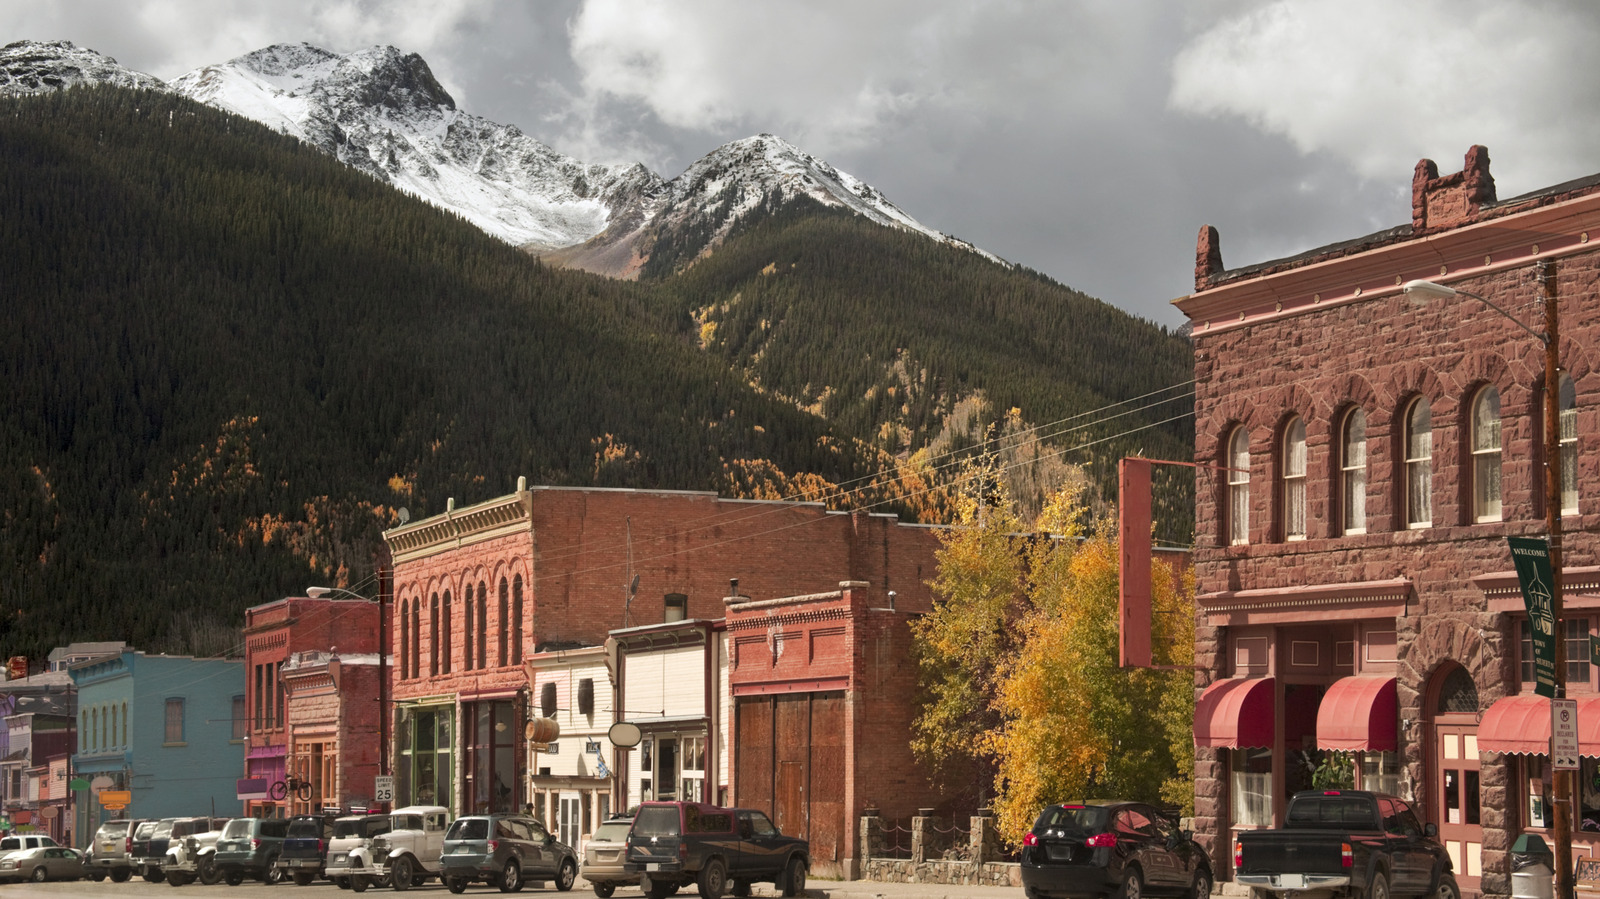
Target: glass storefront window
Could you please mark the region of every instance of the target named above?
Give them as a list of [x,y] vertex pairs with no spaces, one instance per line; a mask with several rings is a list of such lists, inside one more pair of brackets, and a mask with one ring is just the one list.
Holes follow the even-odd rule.
[[1364,752],[1360,756],[1361,789],[1397,795],[1400,793],[1400,773],[1399,754],[1395,752]]
[[521,810],[522,787],[518,759],[521,743],[520,704],[510,700],[469,703],[463,709],[471,724],[471,744],[467,747],[465,808],[474,814],[499,813],[513,813]]
[[1230,790],[1233,824],[1247,826],[1270,826],[1272,822],[1272,800],[1271,787],[1272,755],[1269,749],[1236,749],[1230,751]]
[[402,706],[397,710],[395,731],[396,747],[396,806],[415,804],[450,806],[453,794],[452,781],[453,715],[449,706]]

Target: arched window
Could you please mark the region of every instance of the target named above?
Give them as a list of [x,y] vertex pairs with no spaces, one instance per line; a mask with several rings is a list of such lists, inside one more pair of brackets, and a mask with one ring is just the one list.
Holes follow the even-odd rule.
[[1244,427],[1235,428],[1229,442],[1227,482],[1228,486],[1228,537],[1230,545],[1240,545],[1249,543],[1249,471],[1250,463],[1248,434]]
[[397,643],[401,680],[407,679],[411,676],[409,662],[409,629],[408,612],[410,605],[409,600],[402,600],[399,612],[399,635]]
[[1366,533],[1366,499],[1367,477],[1366,422],[1364,410],[1355,406],[1344,418],[1341,439],[1340,472],[1341,481],[1342,531],[1348,535]]
[[430,664],[429,668],[430,676],[437,676],[439,672],[440,643],[439,638],[440,633],[439,622],[439,595],[435,592],[430,599]]
[[91,727],[89,731],[90,738],[89,743],[92,749],[98,749],[103,748],[103,744],[100,729],[99,708],[91,709]]
[[486,584],[480,580],[477,587],[477,614],[478,626],[477,659],[480,667],[487,667],[487,593]]
[[464,659],[464,670],[472,670],[475,666],[474,656],[475,638],[475,626],[474,605],[472,601],[472,591],[469,584],[464,594],[463,602],[464,622],[465,622],[463,655]]
[[1405,447],[1405,465],[1406,471],[1405,494],[1406,523],[1409,528],[1430,528],[1432,521],[1431,506],[1432,472],[1431,410],[1425,398],[1418,398],[1412,401],[1406,416]]
[[1304,421],[1296,415],[1289,423],[1284,432],[1282,464],[1283,536],[1287,540],[1303,540],[1307,535],[1306,506],[1306,437]]
[[420,677],[420,610],[421,602],[419,596],[412,602],[410,623],[411,629],[411,642],[410,646],[411,662],[411,673],[413,678]]
[[443,594],[442,600],[440,629],[441,633],[441,665],[442,673],[449,675],[452,671],[452,658],[453,654],[452,633],[452,597],[450,591],[446,590]]
[[121,730],[121,745],[128,746],[128,704],[125,700],[122,705],[121,714],[122,729]]
[[497,661],[498,667],[506,667],[508,660],[508,649],[509,625],[508,616],[509,594],[509,584],[503,575],[499,584],[498,596]]
[[1501,433],[1500,402],[1498,389],[1490,384],[1479,391],[1472,405],[1471,447],[1473,480],[1473,509],[1475,522],[1501,521]]
[[1577,476],[1577,426],[1575,385],[1571,377],[1563,373],[1560,378],[1559,393],[1559,420],[1561,510],[1563,514],[1579,514],[1579,496]]
[[109,711],[110,715],[110,725],[109,729],[110,737],[110,741],[115,745],[121,745],[116,743],[116,739],[118,732],[118,712],[116,706],[112,705]]
[[523,584],[520,573],[513,578],[512,593],[512,627],[511,631],[512,653],[512,664],[520,666],[522,662],[522,623],[524,611],[523,604]]

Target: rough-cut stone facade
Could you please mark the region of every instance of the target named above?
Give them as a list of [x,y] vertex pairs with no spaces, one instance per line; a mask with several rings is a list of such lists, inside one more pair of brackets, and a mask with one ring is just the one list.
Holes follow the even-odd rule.
[[[1561,312],[1560,360],[1576,386],[1580,514],[1564,516],[1567,570],[1591,571],[1599,561],[1594,531],[1600,524],[1600,460],[1591,438],[1600,428],[1600,373],[1594,370],[1600,338],[1600,260],[1590,236],[1600,237],[1600,196],[1593,180],[1496,203],[1486,150],[1474,147],[1462,172],[1441,178],[1427,159],[1415,171],[1413,225],[1236,272],[1221,272],[1215,231],[1203,228],[1197,252],[1197,293],[1176,302],[1192,321],[1196,379],[1196,461],[1203,465],[1196,480],[1197,695],[1218,678],[1242,675],[1245,656],[1235,640],[1246,626],[1280,637],[1272,650],[1281,682],[1284,627],[1351,627],[1357,641],[1392,626],[1394,647],[1376,671],[1396,677],[1402,790],[1428,821],[1442,821],[1429,733],[1439,684],[1457,665],[1472,676],[1481,713],[1502,697],[1526,691],[1517,663],[1521,600],[1492,598],[1490,585],[1515,584],[1505,537],[1545,533],[1542,405],[1544,344],[1476,300],[1461,295],[1419,306],[1400,287],[1412,279],[1428,279],[1488,298],[1537,332],[1543,328],[1539,262],[1554,264]],[[1505,849],[1523,827],[1527,804],[1514,757],[1482,753],[1482,891],[1503,896],[1510,887]],[[1475,396],[1491,385],[1500,395],[1502,513],[1499,521],[1474,520],[1470,415]],[[1196,827],[1223,879],[1230,868],[1228,750],[1201,746],[1196,753]],[[1407,410],[1420,397],[1432,418],[1432,521],[1427,528],[1407,525],[1405,443]],[[1341,503],[1341,430],[1347,412],[1358,407],[1366,415],[1366,533],[1344,533]],[[1306,424],[1305,539],[1285,540],[1284,444],[1286,428],[1296,416]],[[1249,542],[1230,546],[1228,477],[1228,438],[1241,427],[1249,440]],[[1402,585],[1403,601],[1361,608],[1354,596],[1394,582]],[[1566,589],[1569,612],[1589,605],[1571,582]]]

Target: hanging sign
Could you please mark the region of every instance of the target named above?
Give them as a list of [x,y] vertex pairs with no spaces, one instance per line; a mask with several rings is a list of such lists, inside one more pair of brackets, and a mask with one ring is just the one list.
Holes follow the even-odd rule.
[[1556,770],[1579,770],[1579,747],[1577,713],[1577,701],[1573,699],[1551,699],[1552,717],[1552,741],[1551,748],[1552,768]]
[[1532,645],[1536,694],[1550,698],[1555,697],[1555,663],[1557,623],[1554,616],[1552,585],[1553,577],[1546,538],[1507,537],[1525,602]]

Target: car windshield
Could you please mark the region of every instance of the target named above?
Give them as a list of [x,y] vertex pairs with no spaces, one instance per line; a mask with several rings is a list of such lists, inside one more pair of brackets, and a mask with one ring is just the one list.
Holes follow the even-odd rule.
[[153,839],[167,838],[171,836],[174,825],[177,822],[164,820],[157,823],[154,830],[151,834]]
[[1062,830],[1070,833],[1087,834],[1101,832],[1105,827],[1108,816],[1105,807],[1068,804],[1051,806],[1043,810],[1035,824],[1034,831],[1051,830]]
[[420,816],[414,815],[404,815],[393,818],[393,829],[398,830],[422,830],[422,821]]
[[480,818],[462,818],[454,822],[446,836],[450,840],[484,840],[488,838],[488,819]]
[[388,818],[375,816],[368,818],[362,818],[336,821],[334,827],[334,838],[355,837],[365,837],[388,831]]
[[142,840],[151,838],[157,826],[158,822],[154,821],[147,821],[139,824],[135,832],[134,838]]
[[591,839],[595,841],[620,842],[626,840],[632,821],[622,821],[608,822],[600,825],[593,834]]
[[234,839],[250,836],[252,832],[253,819],[248,818],[232,819],[221,833],[221,838]]
[[320,837],[322,833],[322,820],[314,818],[302,818],[292,820],[289,825],[287,833],[288,837]]

